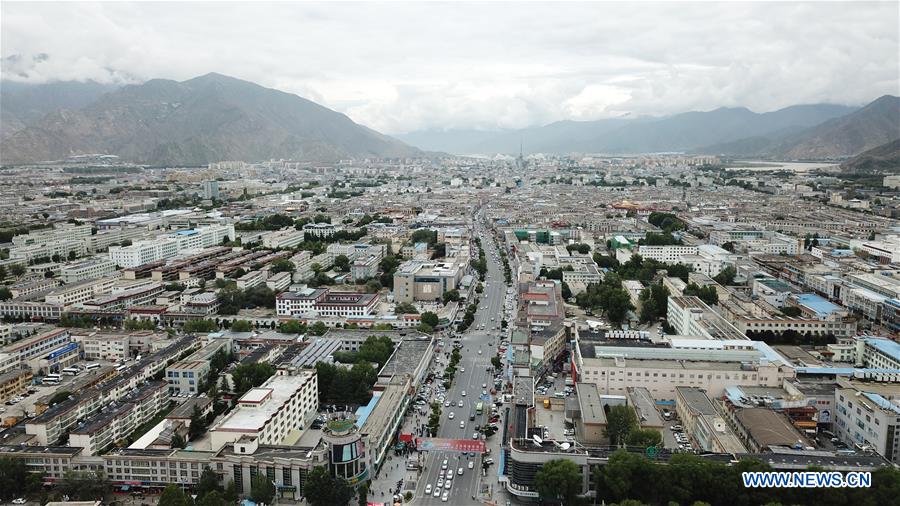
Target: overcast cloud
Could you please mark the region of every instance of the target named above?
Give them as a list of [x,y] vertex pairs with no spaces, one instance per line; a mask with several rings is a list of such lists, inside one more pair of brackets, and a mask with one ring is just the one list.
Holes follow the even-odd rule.
[[3,78],[23,81],[84,80],[138,82],[152,78],[187,79],[210,72],[218,72],[297,94],[347,114],[357,122],[390,134],[423,129],[523,127],[565,119],[584,120],[627,115],[660,115],[725,106],[745,106],[761,113],[794,104],[824,102],[861,105],[883,94],[900,94],[898,2],[864,3],[760,3],[570,4],[512,3],[414,4],[105,3],[4,3],[0,4],[0,44]]

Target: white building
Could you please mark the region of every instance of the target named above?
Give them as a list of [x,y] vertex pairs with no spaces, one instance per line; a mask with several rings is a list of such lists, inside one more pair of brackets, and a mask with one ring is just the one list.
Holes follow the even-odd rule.
[[224,239],[235,240],[234,224],[226,225],[212,225],[190,230],[182,230],[161,235],[153,240],[139,241],[129,246],[110,246],[108,254],[110,259],[119,266],[125,268],[135,267],[155,261],[173,257],[182,251],[220,245]]
[[900,389],[893,385],[852,381],[838,378],[838,387],[835,391],[835,413],[834,434],[852,448],[872,450],[894,464],[900,464]]
[[318,412],[318,393],[317,376],[315,370],[301,369],[294,375],[290,375],[285,371],[280,371],[260,386],[249,390],[239,399],[236,407],[230,412],[210,431],[213,451],[217,451],[227,444],[235,441],[243,436],[257,437],[260,444],[278,445],[292,432],[305,429]]
[[115,263],[106,258],[97,257],[66,265],[61,267],[61,278],[66,284],[108,276],[116,272],[117,268]]
[[262,245],[268,248],[292,248],[302,243],[305,239],[305,232],[297,230],[291,227],[285,229],[271,232],[262,235]]

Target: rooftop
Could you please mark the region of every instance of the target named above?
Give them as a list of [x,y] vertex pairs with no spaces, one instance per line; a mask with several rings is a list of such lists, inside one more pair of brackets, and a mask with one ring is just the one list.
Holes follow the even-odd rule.
[[[259,387],[251,390],[241,398],[241,402],[212,430],[233,431],[237,432],[244,431],[250,432],[260,430],[271,417],[316,373],[312,371],[302,371],[296,375],[276,375],[272,377]],[[253,406],[241,404],[245,402],[251,403],[259,402],[268,395],[268,399],[260,404]]]

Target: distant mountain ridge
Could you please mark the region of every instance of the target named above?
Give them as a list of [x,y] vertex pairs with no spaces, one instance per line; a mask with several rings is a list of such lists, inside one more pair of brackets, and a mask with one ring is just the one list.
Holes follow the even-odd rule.
[[847,160],[841,164],[841,168],[849,172],[860,173],[891,173],[896,174],[900,173],[900,138],[892,141],[864,152]]
[[103,84],[92,81],[82,82],[73,81],[48,83],[35,85],[3,80],[0,84],[0,130],[0,138],[4,138],[19,130],[36,123],[47,114],[60,109],[79,109],[97,100],[101,95],[118,89],[119,85]]
[[276,158],[316,161],[328,161],[353,157],[376,157],[381,158],[421,156],[422,151],[356,123],[346,116],[298,96],[219,74],[212,73],[182,82],[156,78],[139,85],[129,85],[100,96],[93,102],[77,110],[58,109],[3,139],[0,145],[0,162],[10,164],[62,159],[74,154],[95,153],[115,154],[126,160],[155,165],[200,165],[219,160],[235,159],[255,161]]
[[[723,108],[702,112],[688,112],[663,118],[609,119],[583,122],[563,121],[540,127],[492,132],[482,131],[414,132],[396,137],[421,147],[461,154],[517,153],[523,144],[525,152],[630,154],[653,152],[679,152],[736,156],[753,156],[786,159],[828,159],[848,157],[891,139],[898,127],[890,119],[896,107],[897,97],[885,96],[862,108],[830,104],[797,105],[766,113],[756,113],[745,108]],[[817,143],[812,139],[823,139],[830,135],[830,139]],[[828,130],[817,133],[817,126]],[[845,135],[856,139],[844,139]]]

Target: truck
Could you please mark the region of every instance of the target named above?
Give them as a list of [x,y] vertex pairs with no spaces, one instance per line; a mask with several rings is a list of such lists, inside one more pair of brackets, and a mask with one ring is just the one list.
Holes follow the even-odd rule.
[[573,387],[574,385],[574,380],[573,382],[572,378],[566,378],[565,381],[565,386]]

